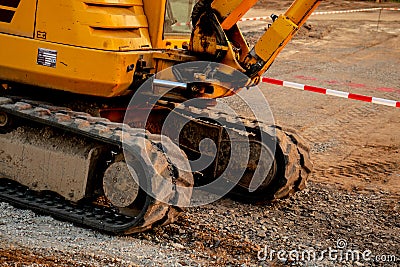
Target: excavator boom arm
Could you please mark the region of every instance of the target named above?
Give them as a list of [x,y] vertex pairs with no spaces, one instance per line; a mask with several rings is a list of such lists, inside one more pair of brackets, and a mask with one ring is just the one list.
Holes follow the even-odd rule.
[[248,55],[243,63],[247,75],[252,78],[261,76],[265,72],[266,72],[281,51],[292,38],[295,34],[321,2],[321,0],[296,0],[286,12],[278,17],[271,16],[274,21],[264,34],[262,35]]

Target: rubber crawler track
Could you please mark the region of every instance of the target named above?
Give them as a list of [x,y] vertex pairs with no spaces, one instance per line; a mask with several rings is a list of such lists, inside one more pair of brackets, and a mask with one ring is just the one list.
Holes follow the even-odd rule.
[[313,169],[313,165],[310,159],[309,153],[310,149],[305,140],[297,134],[295,130],[287,128],[283,129],[280,127],[276,126],[276,135],[278,142],[279,149],[275,152],[282,155],[277,155],[277,159],[284,162],[278,162],[278,166],[285,166],[284,170],[284,174],[279,175],[276,179],[275,183],[280,185],[279,186],[274,194],[274,198],[283,198],[288,196],[297,191],[302,190],[306,187],[307,179]]

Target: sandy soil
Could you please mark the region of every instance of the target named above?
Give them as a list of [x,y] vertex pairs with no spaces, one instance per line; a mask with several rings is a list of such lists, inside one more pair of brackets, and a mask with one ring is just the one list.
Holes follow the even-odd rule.
[[[258,260],[257,253],[266,246],[275,250],[286,250],[312,248],[318,251],[334,247],[339,239],[345,240],[348,248],[363,250],[370,249],[374,255],[397,255],[397,262],[351,260],[342,262],[328,261],[311,262],[309,266],[396,266],[400,264],[400,133],[400,110],[398,109],[263,84],[259,87],[264,91],[277,122],[295,128],[310,141],[315,168],[307,189],[292,197],[266,206],[245,205],[226,199],[205,207],[189,209],[178,223],[131,237],[112,237],[56,221],[48,217],[39,218],[34,214],[3,205],[0,217],[0,266],[136,266],[269,266],[306,265],[299,261]],[[396,100],[400,101],[400,13],[396,11],[382,11],[350,14],[315,16],[308,21],[306,26],[282,53],[265,76],[279,79]],[[400,4],[359,1],[325,1],[318,11],[355,9],[369,7],[392,6],[400,8]],[[282,11],[291,1],[262,1],[245,16],[263,16]],[[254,42],[264,29],[266,22],[255,21],[240,24],[250,42]]]

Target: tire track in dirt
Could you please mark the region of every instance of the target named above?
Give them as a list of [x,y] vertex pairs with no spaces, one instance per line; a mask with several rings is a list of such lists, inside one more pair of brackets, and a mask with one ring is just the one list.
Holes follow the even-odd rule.
[[351,178],[356,177],[362,179],[366,181],[372,180],[381,180],[380,178],[386,177],[392,174],[398,170],[400,166],[398,162],[390,161],[384,161],[380,162],[372,161],[366,161],[364,162],[356,159],[352,159],[347,161],[340,165],[330,167],[326,169],[318,168],[315,169],[315,175],[326,177],[331,177],[340,178],[344,177]]
[[[375,116],[380,112],[380,107],[375,105],[369,104],[364,104],[361,106],[357,105],[341,114],[339,113],[343,111],[339,111],[331,116],[329,119],[324,122],[320,123],[317,121],[315,125],[306,126],[301,129],[302,135],[313,142],[318,142],[320,137],[333,137],[338,140],[345,143],[348,142],[348,136],[357,136],[360,132],[361,128],[369,125],[371,117]],[[315,148],[311,150],[315,153]]]
[[385,110],[379,106],[368,104],[354,106],[343,113],[338,112],[325,121],[309,126],[304,127],[301,134],[311,141],[311,150],[315,165],[314,172],[311,179],[320,182],[333,183],[348,189],[365,190],[388,190],[398,195],[399,186],[397,181],[399,176],[400,162],[398,159],[399,147],[393,146],[374,146],[368,145],[368,136],[374,131],[374,127],[378,127],[375,122],[379,120]]
[[319,183],[332,184],[346,190],[354,191],[362,193],[363,192],[380,192],[389,194],[386,198],[392,198],[398,201],[400,197],[400,186],[394,181],[400,178],[398,172],[400,165],[398,162],[390,161],[359,161],[352,159],[341,164],[324,168],[315,168],[311,179]]

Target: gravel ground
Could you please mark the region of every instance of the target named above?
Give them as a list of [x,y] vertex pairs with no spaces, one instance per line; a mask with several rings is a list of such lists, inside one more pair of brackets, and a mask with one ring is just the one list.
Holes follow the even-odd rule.
[[[48,266],[154,266],[159,266],[164,264],[172,266],[176,263],[175,247],[161,244],[156,246],[151,242],[145,239],[140,239],[129,237],[110,236],[87,229],[80,228],[69,223],[61,222],[50,217],[37,215],[29,210],[24,210],[16,209],[5,203],[1,203],[0,206],[1,213],[0,218],[0,241],[1,246],[0,261],[5,266],[14,266],[14,261],[29,264],[36,263],[37,259]],[[1,255],[7,251],[12,255]],[[12,257],[14,253],[18,257]],[[19,259],[20,254],[24,256]]]
[[[400,138],[398,131],[400,124],[399,110],[309,93],[281,89],[263,85],[263,89],[276,119],[281,123],[297,129],[310,141],[315,168],[307,189],[290,198],[262,206],[243,204],[227,199],[199,208],[190,208],[177,223],[133,236],[111,236],[15,208],[0,202],[0,266],[289,266],[400,266]],[[318,17],[308,22],[308,29],[303,30],[281,55],[268,72],[269,77],[400,100],[399,76],[400,56],[400,19],[397,13],[382,13],[380,28],[377,30],[377,13],[359,13],[355,15]],[[376,6],[375,2],[359,1],[325,1],[321,10],[353,9]],[[264,24],[254,22],[244,27],[247,37],[253,43],[263,30]],[[290,1],[268,1],[269,7],[280,10],[288,6]],[[250,11],[249,16],[265,15],[263,8],[266,4],[261,0],[256,9]],[[301,257],[303,252],[315,252],[318,260],[305,262]],[[364,258],[356,259],[355,251],[364,252]],[[400,6],[393,3],[385,3],[384,6]],[[346,258],[348,251],[353,253]]]
[[[89,229],[84,229],[24,210],[17,210],[7,204],[1,204],[0,225],[2,252],[25,256],[17,259],[28,264],[39,261],[46,266],[216,266],[268,266],[272,263],[276,266],[284,266],[292,262],[288,261],[279,262],[276,253],[272,254],[273,261],[269,261],[271,250],[298,251],[300,255],[304,251],[315,251],[320,258],[322,251],[330,248],[338,250],[337,257],[341,251],[372,251],[370,264],[379,263],[373,259],[377,256],[400,255],[399,241],[400,220],[398,215],[400,203],[385,191],[362,194],[337,190],[334,186],[310,183],[309,188],[290,198],[265,206],[242,204],[226,199],[205,207],[189,209],[177,223],[132,237],[119,237],[105,235]],[[329,266],[362,266],[366,263],[362,258],[358,261],[349,254],[348,260],[339,260],[333,265],[328,255],[321,261],[317,260],[318,266],[325,264]],[[1,255],[2,266],[12,266],[15,259],[13,256]],[[347,245],[341,250],[337,248],[339,239],[345,241]],[[268,260],[263,260],[267,246]],[[392,261],[385,266],[394,266]],[[297,264],[303,266],[301,261]]]

